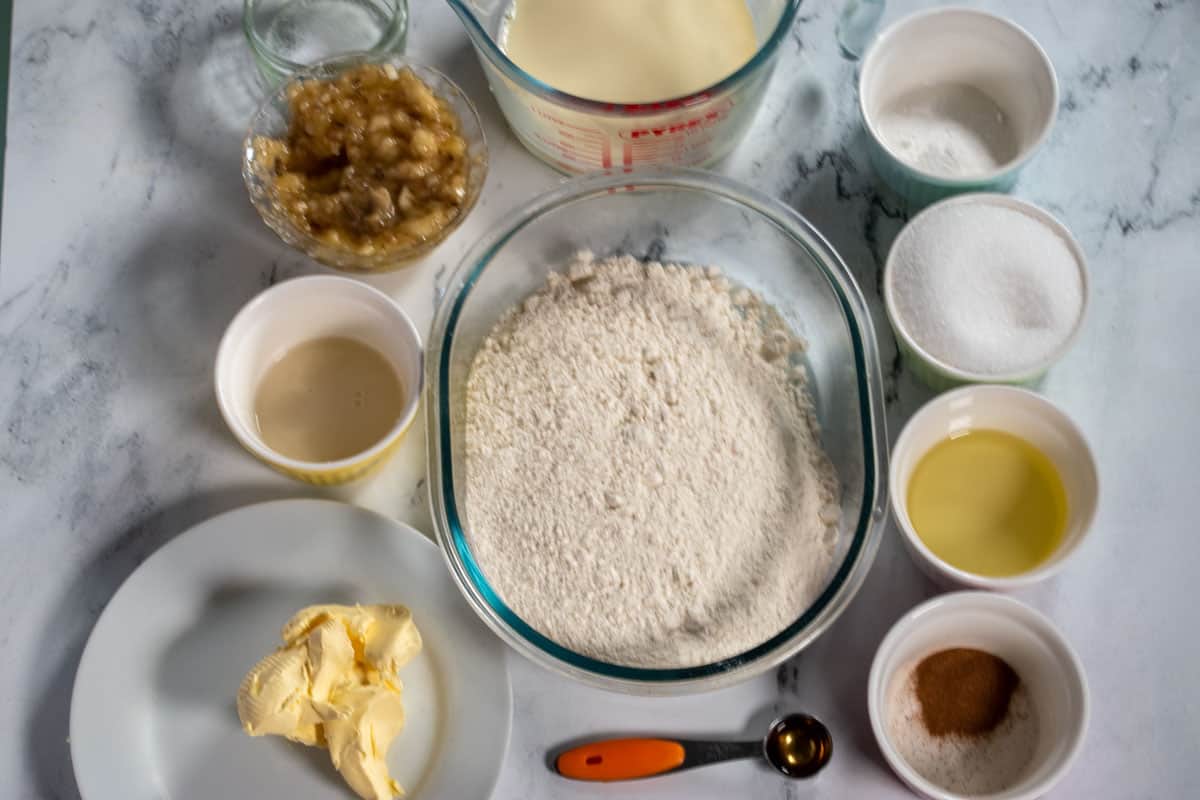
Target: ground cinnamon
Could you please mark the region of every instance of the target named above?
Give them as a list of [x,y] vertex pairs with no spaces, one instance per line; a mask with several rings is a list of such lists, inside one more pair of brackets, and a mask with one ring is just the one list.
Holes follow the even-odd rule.
[[916,668],[916,692],[921,708],[924,725],[935,736],[953,735],[980,736],[993,730],[1007,715],[1010,700],[1020,681],[1019,676],[1007,662],[987,652],[966,648],[955,648],[938,652],[922,660]]

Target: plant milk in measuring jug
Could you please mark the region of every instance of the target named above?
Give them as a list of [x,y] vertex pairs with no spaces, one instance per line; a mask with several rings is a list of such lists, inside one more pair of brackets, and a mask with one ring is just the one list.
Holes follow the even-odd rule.
[[[508,6],[497,40],[502,51],[516,65],[543,84],[573,97],[496,94],[516,132],[532,150],[562,169],[576,172],[657,164],[701,166],[724,154],[748,125],[770,72],[766,69],[718,92],[705,91],[740,69],[754,57],[760,45],[748,0],[516,0]],[[520,98],[523,107],[513,109],[505,101]]]
[[513,61],[534,77],[555,88],[580,97],[618,104],[649,103],[688,95],[707,88],[736,71],[754,55],[757,47],[753,21],[744,0],[518,0],[511,7],[503,47]]

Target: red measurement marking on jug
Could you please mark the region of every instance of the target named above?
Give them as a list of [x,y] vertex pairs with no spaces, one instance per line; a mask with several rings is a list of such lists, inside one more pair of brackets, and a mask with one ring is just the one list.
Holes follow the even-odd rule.
[[687,108],[708,102],[712,97],[706,93],[702,93],[691,96],[667,101],[635,104],[605,104],[604,111],[618,111],[627,115],[636,116],[641,116],[646,114]]
[[706,110],[703,114],[693,117],[674,120],[661,124],[635,128],[628,131],[623,131],[619,134],[622,139],[634,140],[653,137],[667,137],[683,135],[688,135],[712,126],[726,117],[733,106],[732,100],[728,99],[718,106]]
[[571,122],[561,117],[542,105],[533,105],[529,107],[533,114],[543,120],[551,123],[552,131],[534,133],[537,139],[556,151],[569,165],[608,169],[612,166],[612,151],[611,142],[607,134],[600,130]]
[[596,168],[608,168],[612,166],[611,145],[607,137],[597,134],[589,136],[571,134],[560,130],[551,135],[541,132],[535,134],[538,140],[558,153],[567,163]]

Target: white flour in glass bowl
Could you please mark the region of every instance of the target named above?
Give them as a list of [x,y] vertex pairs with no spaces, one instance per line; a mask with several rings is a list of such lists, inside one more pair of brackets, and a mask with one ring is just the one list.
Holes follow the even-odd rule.
[[534,628],[572,650],[611,663],[659,669],[707,664],[745,651],[781,632],[807,609],[827,583],[836,545],[839,485],[833,467],[822,449],[804,368],[798,361],[804,345],[754,293],[732,287],[718,269],[644,263],[629,256],[597,261],[584,252],[499,321],[475,357],[467,385],[465,506],[468,544],[488,580],[508,606]]

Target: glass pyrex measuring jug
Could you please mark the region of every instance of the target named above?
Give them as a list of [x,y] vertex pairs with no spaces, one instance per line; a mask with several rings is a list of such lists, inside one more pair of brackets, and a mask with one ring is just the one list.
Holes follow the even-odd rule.
[[[754,56],[738,70],[712,86],[690,95],[648,103],[620,104],[584,99],[555,89],[522,70],[503,52],[505,28],[515,0],[446,0],[461,19],[480,60],[491,89],[513,132],[530,151],[560,171],[575,173],[594,171],[632,171],[640,167],[663,165],[705,167],[726,154],[746,131],[761,101],[781,46],[794,20],[801,0],[747,0],[759,46]],[[697,3],[697,13],[702,13],[703,3]]]

